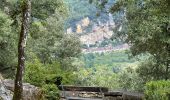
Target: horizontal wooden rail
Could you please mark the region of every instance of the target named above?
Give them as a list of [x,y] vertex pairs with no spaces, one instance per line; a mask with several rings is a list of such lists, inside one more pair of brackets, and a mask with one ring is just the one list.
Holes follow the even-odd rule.
[[105,93],[103,92],[108,92],[108,88],[104,87],[92,87],[78,86],[71,86],[65,85],[61,85],[57,88],[59,88],[59,90],[64,91],[79,91],[92,92],[100,92]]

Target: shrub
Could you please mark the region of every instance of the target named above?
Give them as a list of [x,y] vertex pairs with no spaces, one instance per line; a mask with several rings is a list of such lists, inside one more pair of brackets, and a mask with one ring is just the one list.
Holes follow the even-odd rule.
[[73,84],[75,82],[76,78],[76,76],[70,71],[66,71],[62,69],[60,64],[57,61],[50,64],[42,64],[39,59],[35,58],[30,62],[27,62],[26,65],[25,73],[24,77],[24,81],[36,86],[37,86],[41,88],[45,94],[45,98],[48,100],[59,100],[59,91],[57,87],[57,85],[64,84]]
[[42,89],[45,93],[45,95],[46,99],[51,100],[59,100],[59,91],[55,84],[47,84],[43,85]]
[[134,68],[132,67],[129,67],[125,68],[122,72],[118,74],[120,76],[118,77],[119,87],[120,87],[125,90],[130,91],[134,91],[143,92],[144,90],[144,85],[143,81],[136,72]]
[[145,95],[145,99],[148,100],[170,100],[170,81],[160,80],[162,81],[152,81],[146,84]]
[[38,59],[34,59],[34,61],[32,62],[27,62],[26,65],[26,70],[24,76],[24,81],[36,86],[41,87],[44,83],[45,85],[45,77],[46,77],[45,73],[45,69],[43,67],[43,63],[42,65]]

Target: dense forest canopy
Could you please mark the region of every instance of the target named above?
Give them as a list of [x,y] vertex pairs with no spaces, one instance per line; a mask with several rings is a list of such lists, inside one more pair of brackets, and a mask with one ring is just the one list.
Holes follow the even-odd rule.
[[[22,100],[23,96],[23,88],[22,83],[25,82],[29,83],[38,87],[44,92],[43,96],[45,100],[59,100],[60,96],[59,85],[91,86],[96,86],[107,87],[112,90],[133,91],[144,92],[146,100],[168,100],[169,91],[170,67],[170,0],[0,0],[0,74],[2,74],[4,78],[9,78],[15,80],[14,100]],[[106,23],[109,19],[110,15],[116,27],[110,29],[114,34],[100,43],[97,42],[89,47],[81,43],[81,36],[86,35],[90,32],[93,34],[97,34],[97,32],[93,32],[91,28],[94,24],[98,25],[101,28],[97,23],[101,22]],[[75,28],[78,23],[85,18],[89,18],[91,23],[87,29],[86,33],[78,34],[74,31],[68,35],[66,31],[69,28]],[[106,47],[114,48],[116,46],[122,46],[122,44],[128,44],[127,48],[118,48],[107,51]],[[92,52],[83,52],[84,48],[90,51],[91,48],[95,50]],[[102,28],[106,27],[107,24],[102,24]]]
[[169,68],[170,58],[169,60],[170,55],[169,54],[170,48],[169,44],[170,44],[169,40],[170,38],[169,30],[170,16],[169,18],[170,13],[169,9],[170,5],[170,1],[166,0],[140,1],[140,0],[135,1],[131,0],[127,1],[120,0],[111,8],[111,12],[114,12],[118,10],[125,10],[125,15],[126,19],[124,22],[124,32],[122,32],[123,35],[127,35],[127,39],[126,40],[131,46],[132,57],[138,55],[142,53],[147,53],[151,54],[155,62],[156,63],[157,63],[155,67],[157,67],[161,69],[164,68],[165,72],[164,73],[164,79],[168,79],[169,72]]
[[[72,73],[68,72],[66,71],[73,68],[70,66],[70,62],[71,64],[73,58],[80,54],[80,43],[76,36],[74,35],[68,35],[64,34],[64,21],[67,15],[67,10],[65,5],[63,1],[59,0],[58,1],[54,0],[48,1],[50,0],[35,1],[35,0],[31,2],[32,6],[30,27],[29,30],[28,39],[26,49],[26,62],[35,64],[36,65],[33,59],[36,59],[40,62],[36,62],[42,64],[45,68],[45,64],[49,64],[58,63],[59,68],[64,71],[65,70],[67,75]],[[23,19],[21,15],[22,15],[22,2],[16,1],[18,0],[14,0],[12,1],[2,1],[1,18],[2,23],[1,26],[1,51],[1,72],[3,72],[5,76],[9,78],[9,77],[13,78],[17,64],[17,52],[18,34],[20,31],[20,26],[22,22],[21,19]],[[34,80],[33,76],[29,81],[33,82],[32,84],[36,85],[34,81]],[[46,78],[43,79],[45,80],[41,79],[42,83],[46,81]],[[42,87],[46,84],[45,83],[40,86]],[[29,64],[25,64],[27,65],[29,70]],[[49,5],[48,8],[46,8],[46,5]],[[57,77],[55,74],[53,77]],[[26,70],[27,72],[27,68],[26,66]],[[33,73],[29,73],[27,74],[31,74]],[[49,74],[52,75],[52,73]],[[51,66],[53,65],[48,65]]]

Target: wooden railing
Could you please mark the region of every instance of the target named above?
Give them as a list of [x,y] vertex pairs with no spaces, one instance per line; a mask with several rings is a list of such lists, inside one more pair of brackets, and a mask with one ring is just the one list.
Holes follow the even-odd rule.
[[108,92],[108,88],[104,87],[92,87],[76,86],[65,86],[61,85],[57,88],[62,91],[61,96],[62,99],[71,100],[88,100],[88,98],[91,98],[93,100],[103,100],[104,96],[104,93]]
[[60,95],[61,99],[59,100],[143,100],[144,95],[140,93],[125,92],[119,91],[115,91],[109,92],[109,89],[105,87],[92,87],[76,86],[61,85],[57,87],[61,90],[61,94]]

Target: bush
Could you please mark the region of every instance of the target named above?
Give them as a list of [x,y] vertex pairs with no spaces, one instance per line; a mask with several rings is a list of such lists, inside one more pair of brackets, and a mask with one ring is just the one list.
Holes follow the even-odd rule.
[[[141,62],[140,63],[137,69],[138,70],[136,70],[139,75],[139,77],[140,77],[146,82],[156,80],[160,80],[165,79],[166,71],[166,66],[165,66],[162,64],[158,64],[156,59],[154,57],[150,56],[149,58]],[[169,73],[168,75],[167,73],[168,77],[170,77]]]
[[57,87],[57,85],[64,84],[72,84],[77,80],[75,75],[72,72],[66,71],[62,69],[60,63],[56,61],[57,62],[53,62],[50,64],[42,64],[39,59],[35,57],[36,58],[33,58],[31,62],[27,62],[26,65],[25,73],[24,77],[24,81],[31,84],[41,88],[44,92],[45,94],[45,98],[48,100],[59,100],[59,91]]
[[43,85],[42,89],[45,93],[45,95],[46,99],[51,100],[59,100],[59,91],[55,84],[47,84]]
[[145,97],[146,100],[170,100],[170,81],[166,81],[162,80],[163,81],[152,81],[146,84]]
[[118,83],[119,81],[119,87],[120,87],[125,90],[128,91],[134,91],[143,92],[144,90],[144,85],[143,81],[138,75],[133,67],[129,67],[125,68],[121,73],[119,73]]
[[32,62],[27,62],[26,65],[26,69],[24,77],[24,81],[36,86],[41,87],[44,83],[45,85],[45,77],[46,77],[45,73],[45,69],[43,67],[43,63],[42,65],[38,59],[34,59],[34,61]]

